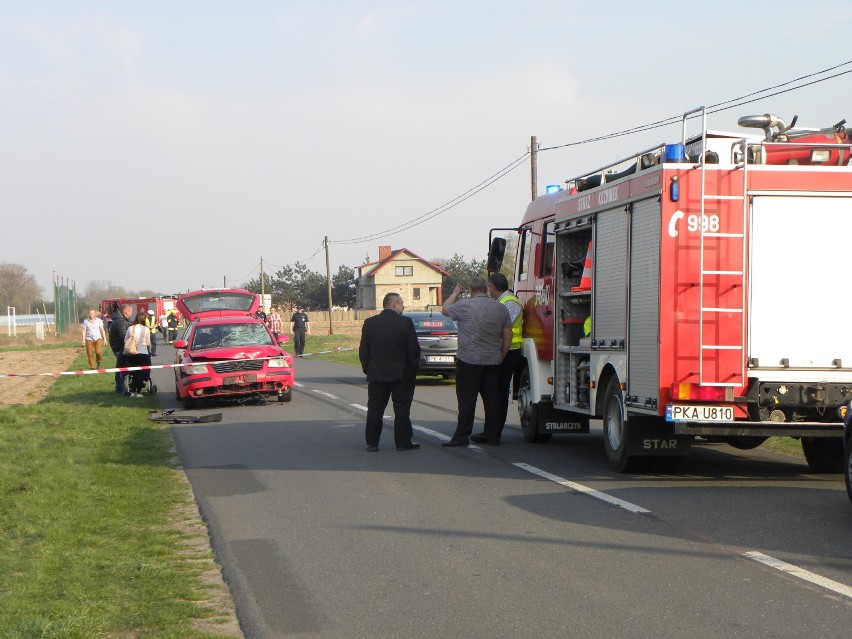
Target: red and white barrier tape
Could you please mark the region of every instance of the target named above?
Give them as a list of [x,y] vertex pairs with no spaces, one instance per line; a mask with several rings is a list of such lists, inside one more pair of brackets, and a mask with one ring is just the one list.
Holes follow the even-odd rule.
[[[187,364],[166,364],[145,366],[125,367],[119,367],[103,369],[80,370],[74,371],[57,371],[42,373],[18,373],[0,374],[0,379],[7,378],[32,377],[56,377],[64,375],[88,375],[121,372],[131,372],[143,370],[179,368],[202,364],[211,365],[226,363],[231,363],[238,360],[229,359],[231,360],[222,360],[198,362]],[[353,347],[303,354],[303,357],[353,350],[356,350]],[[262,360],[277,359],[272,357],[265,358],[252,358],[252,360]]]

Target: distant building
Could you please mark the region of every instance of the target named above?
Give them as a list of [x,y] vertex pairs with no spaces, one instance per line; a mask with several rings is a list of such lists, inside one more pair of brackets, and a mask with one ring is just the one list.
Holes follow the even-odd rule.
[[383,297],[389,292],[398,292],[403,298],[407,311],[425,311],[429,306],[442,306],[442,286],[443,276],[449,274],[438,265],[422,258],[405,248],[394,250],[389,246],[379,246],[379,261],[357,267],[357,283],[355,308],[369,310],[381,308]]

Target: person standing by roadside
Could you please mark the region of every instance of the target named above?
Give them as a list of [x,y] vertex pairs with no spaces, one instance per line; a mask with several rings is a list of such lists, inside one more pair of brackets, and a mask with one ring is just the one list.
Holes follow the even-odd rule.
[[383,300],[382,313],[364,320],[359,348],[359,359],[368,382],[368,399],[365,432],[367,451],[377,452],[383,424],[384,410],[392,397],[394,412],[394,439],[398,452],[419,449],[419,445],[411,441],[413,432],[410,416],[410,410],[414,392],[416,373],[419,365],[420,348],[412,319],[401,315],[404,309],[403,301],[399,293],[388,293]]
[[272,334],[277,341],[279,336],[282,331],[282,319],[277,307],[273,306],[266,318],[266,324]]
[[162,336],[163,343],[168,343],[168,313],[164,310],[162,314],[159,318],[159,330]]
[[106,342],[106,335],[101,318],[97,316],[97,311],[94,309],[89,309],[87,318],[82,321],[82,342],[86,349],[89,368],[92,369],[100,368],[103,357],[103,346]]
[[291,316],[290,325],[290,331],[294,337],[294,347],[297,357],[302,357],[305,349],[306,336],[310,334],[310,328],[308,316],[305,314],[301,305],[297,305],[295,313]]
[[[151,363],[150,349],[151,345],[151,334],[146,322],[148,315],[146,311],[138,311],[134,322],[128,328],[125,335],[125,340],[133,335],[136,342],[136,355],[125,355],[128,366],[134,367],[139,366],[149,367]],[[130,397],[142,398],[141,390],[150,377],[150,369],[129,372],[129,381]]]
[[176,340],[178,324],[178,319],[176,314],[174,310],[169,310],[167,319],[168,335],[168,343],[171,344]]
[[146,315],[145,324],[149,328],[151,346],[150,353],[152,357],[157,355],[156,346],[156,342],[157,320],[155,316],[155,312],[152,310],[148,310]]
[[[123,353],[125,336],[132,316],[132,307],[128,304],[123,305],[119,312],[117,303],[115,304],[109,333],[109,341],[110,347],[116,358],[116,367],[120,368],[127,366],[126,356]],[[119,371],[115,373],[115,392],[122,395],[128,392],[126,389],[126,380],[127,374]]]
[[485,413],[484,443],[495,446],[500,444],[500,403],[498,386],[500,365],[507,353],[512,339],[512,325],[507,308],[489,296],[485,279],[479,275],[470,279],[469,287],[471,297],[458,301],[463,286],[458,284],[442,306],[442,314],[456,321],[458,328],[458,344],[456,368],[456,391],[458,406],[458,418],[456,431],[450,441],[443,442],[441,446],[467,446],[472,432],[478,395],[482,396]]
[[[515,371],[522,359],[522,330],[523,310],[519,299],[510,291],[507,278],[502,273],[491,273],[488,278],[488,291],[490,296],[505,306],[508,311],[512,325],[512,336],[510,346],[500,366],[499,374],[500,412],[499,435],[503,431],[508,413],[509,399],[512,381]],[[485,432],[471,436],[471,440],[477,443],[485,443],[487,438]]]

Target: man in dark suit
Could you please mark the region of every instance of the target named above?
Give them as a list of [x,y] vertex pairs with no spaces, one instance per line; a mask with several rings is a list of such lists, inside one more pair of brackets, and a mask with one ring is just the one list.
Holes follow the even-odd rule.
[[368,408],[365,432],[367,451],[377,452],[383,424],[383,416],[390,397],[393,401],[394,415],[394,437],[397,450],[403,451],[419,449],[419,445],[411,442],[413,432],[410,417],[410,409],[413,398],[416,373],[419,365],[420,349],[412,319],[401,316],[404,307],[401,295],[389,292],[383,299],[383,312],[367,319],[363,324],[359,352],[359,358],[368,382]]

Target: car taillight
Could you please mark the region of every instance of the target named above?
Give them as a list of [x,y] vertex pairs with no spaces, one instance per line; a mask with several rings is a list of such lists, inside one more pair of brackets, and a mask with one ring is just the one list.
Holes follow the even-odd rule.
[[696,383],[672,383],[671,396],[673,400],[721,401],[726,401],[728,388],[717,386],[702,386]]

